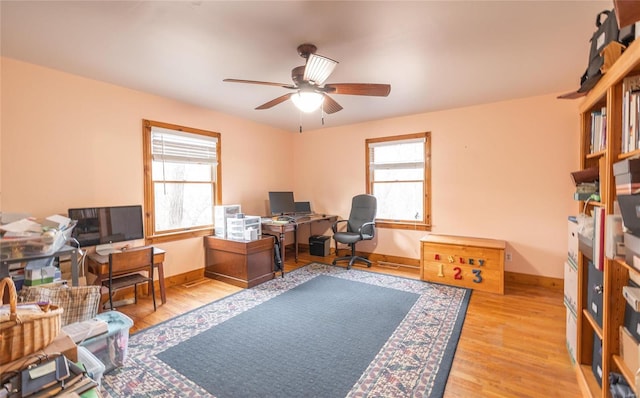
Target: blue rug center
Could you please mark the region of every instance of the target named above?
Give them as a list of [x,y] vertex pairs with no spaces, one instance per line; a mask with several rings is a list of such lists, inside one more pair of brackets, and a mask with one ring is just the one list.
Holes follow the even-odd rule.
[[279,295],[157,355],[165,363],[218,398],[244,397],[345,397],[420,296],[417,294],[321,275]]

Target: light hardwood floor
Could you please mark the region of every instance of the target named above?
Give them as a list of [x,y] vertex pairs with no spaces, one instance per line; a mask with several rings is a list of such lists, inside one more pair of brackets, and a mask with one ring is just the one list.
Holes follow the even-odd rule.
[[[472,293],[470,303],[445,392],[445,397],[561,397],[565,398],[580,397],[576,374],[571,364],[565,345],[565,310],[562,290],[513,284],[507,284],[504,296],[476,291]],[[139,297],[139,304],[117,308],[134,320],[133,333],[241,290],[237,287],[210,279],[203,279],[195,282],[172,286],[167,289],[167,303],[159,306],[155,313],[149,297]],[[302,251],[297,264],[288,254],[284,270],[289,271],[313,261],[330,263],[334,257],[316,257]],[[410,278],[419,279],[419,270],[402,267],[396,269],[374,265],[369,271],[386,273]]]

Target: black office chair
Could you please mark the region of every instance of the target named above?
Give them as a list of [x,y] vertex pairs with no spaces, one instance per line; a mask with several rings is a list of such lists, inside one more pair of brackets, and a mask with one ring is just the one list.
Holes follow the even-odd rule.
[[[360,241],[373,239],[375,232],[375,220],[377,208],[377,201],[375,196],[366,194],[363,194],[353,197],[350,215],[348,220],[338,220],[332,225],[333,237],[335,241],[336,255],[338,254],[338,243],[347,244],[351,247],[351,256],[338,257],[333,260],[333,266],[336,262],[341,261],[349,260],[347,270],[351,268],[355,261],[361,261],[367,264],[367,267],[371,267],[371,263],[368,259],[356,255],[356,243]],[[338,231],[338,227],[343,223],[347,224],[346,231]]]

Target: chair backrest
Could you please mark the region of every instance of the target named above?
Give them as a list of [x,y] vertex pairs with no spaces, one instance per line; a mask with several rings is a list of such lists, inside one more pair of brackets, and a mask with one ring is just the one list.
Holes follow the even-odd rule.
[[[352,232],[357,232],[365,223],[374,221],[376,216],[377,208],[377,201],[375,196],[367,194],[361,194],[353,197],[351,209],[347,227],[347,231]],[[363,231],[370,235],[374,235],[374,229],[372,226],[371,231]]]
[[153,249],[152,245],[124,250],[121,252],[113,253],[109,254],[109,268],[110,276],[114,276],[141,271],[148,271],[152,272],[153,266]]

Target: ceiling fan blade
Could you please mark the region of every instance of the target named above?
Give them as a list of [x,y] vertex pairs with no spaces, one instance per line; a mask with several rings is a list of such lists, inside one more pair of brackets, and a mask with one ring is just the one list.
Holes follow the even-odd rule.
[[333,94],[361,95],[366,96],[381,96],[385,97],[389,95],[391,88],[389,84],[354,83],[353,83],[334,83],[324,85],[325,92]]
[[332,114],[339,111],[343,109],[344,108],[333,99],[324,93],[323,111],[328,114]]
[[304,80],[312,82],[319,86],[323,84],[333,71],[338,62],[323,56],[313,54],[309,54],[306,64],[303,77]]
[[243,83],[254,84],[263,85],[276,86],[291,89],[296,89],[296,87],[290,84],[279,83],[249,80],[237,79],[223,79],[224,82]]
[[255,108],[257,110],[259,110],[268,109],[285,101],[289,99],[294,93],[290,93],[283,95],[265,103]]

